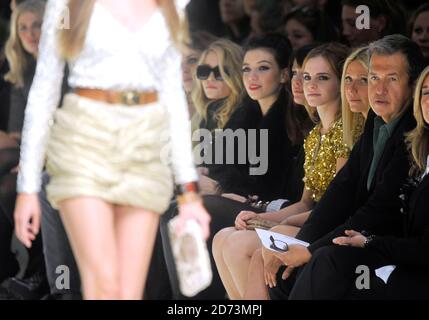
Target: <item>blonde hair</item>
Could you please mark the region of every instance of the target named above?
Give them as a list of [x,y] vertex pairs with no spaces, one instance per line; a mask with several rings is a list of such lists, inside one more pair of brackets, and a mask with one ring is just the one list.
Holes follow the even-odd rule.
[[[355,113],[351,111],[350,106],[346,98],[345,91],[345,79],[348,66],[353,62],[358,61],[367,71],[369,67],[369,57],[368,46],[359,48],[354,51],[349,55],[344,64],[342,76],[341,81],[341,89],[342,111],[343,135],[343,143],[351,149],[355,142],[356,134],[356,130],[364,124],[365,120],[361,113]],[[369,110],[369,104],[366,109]]]
[[[339,43],[333,42],[323,44],[313,49],[309,52],[304,60],[302,66],[303,71],[306,64],[310,59],[318,57],[322,57],[327,61],[339,82],[341,81],[341,75],[343,68],[344,63],[349,53],[349,48]],[[317,113],[317,109],[310,106],[306,100],[304,105],[308,113],[311,120],[315,123],[319,123],[319,118]],[[341,108],[338,112],[337,117],[340,118],[341,116]]]
[[10,70],[3,78],[17,87],[22,87],[24,84],[24,74],[32,59],[31,55],[25,50],[18,34],[18,22],[20,17],[23,13],[30,12],[40,17],[41,21],[43,18],[45,7],[45,2],[41,0],[27,0],[17,6],[12,15],[10,25],[10,35],[6,43],[5,50],[5,54],[9,64]]
[[[61,54],[64,58],[69,60],[77,56],[81,51],[83,47],[90,19],[94,8],[95,0],[69,0],[68,7],[70,14],[70,28],[63,28],[59,34],[59,49]],[[188,39],[187,24],[185,17],[181,17],[176,9],[175,0],[156,0],[156,1],[162,12],[166,22],[174,43],[179,46]]]
[[427,161],[427,157],[429,153],[429,124],[426,123],[423,116],[421,108],[421,93],[424,82],[429,75],[429,65],[423,71],[419,77],[416,86],[414,96],[414,115],[417,124],[415,128],[410,132],[406,136],[406,140],[413,159],[413,164],[411,167],[410,171],[411,175],[423,173],[425,170]]
[[[227,85],[231,92],[229,96],[223,101],[222,106],[216,111],[216,117],[218,128],[223,128],[229,119],[231,115],[243,100],[245,90],[242,79],[242,72],[241,70],[244,53],[241,47],[229,40],[221,39],[212,43],[207,50],[203,52],[199,60],[199,65],[203,64],[209,53],[213,53],[217,56],[221,75],[225,84]],[[213,100],[208,99],[204,92],[202,81],[196,78],[194,74],[195,87],[193,89],[191,94],[194,105],[198,113],[202,119],[207,120],[207,111],[209,104],[213,102]],[[224,71],[228,69],[228,74]]]

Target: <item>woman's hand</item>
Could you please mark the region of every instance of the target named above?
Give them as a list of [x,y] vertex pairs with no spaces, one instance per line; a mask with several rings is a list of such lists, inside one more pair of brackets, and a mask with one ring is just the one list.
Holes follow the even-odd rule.
[[218,190],[219,186],[218,182],[208,177],[209,176],[202,175],[199,179],[199,186],[201,194],[205,195],[218,194]]
[[279,269],[283,264],[275,255],[274,252],[264,247],[262,247],[262,255],[264,263],[264,276],[265,284],[271,288],[275,287],[277,285],[276,280],[276,275]]
[[223,197],[243,203],[246,202],[247,198],[244,197],[236,194],[230,193],[223,193],[222,196]]
[[257,215],[255,212],[249,211],[241,211],[237,216],[235,220],[235,228],[238,230],[246,230],[247,223],[246,221],[253,218],[257,217]]
[[295,268],[303,265],[308,262],[311,258],[311,254],[309,250],[304,246],[294,244],[296,245],[291,245],[288,247],[288,251],[284,252],[275,252],[276,257],[280,259],[286,266]]
[[40,206],[39,199],[37,194],[28,194],[20,193],[17,197],[14,215],[15,226],[15,230],[17,238],[28,248],[30,248],[38,233],[40,229],[40,225],[41,211]]
[[209,169],[207,167],[199,166],[201,167],[197,167],[197,172],[199,176],[208,176],[209,174]]
[[204,207],[201,201],[195,201],[193,202],[185,203],[179,206],[179,219],[178,223],[179,227],[179,234],[184,225],[187,219],[192,219],[196,220],[199,225],[201,226],[204,239],[207,240],[210,234],[210,224],[211,218],[209,214]]
[[360,233],[356,231],[352,230],[346,230],[345,232],[346,236],[340,237],[333,239],[333,243],[339,245],[350,246],[363,248],[365,243],[366,237],[364,236]]

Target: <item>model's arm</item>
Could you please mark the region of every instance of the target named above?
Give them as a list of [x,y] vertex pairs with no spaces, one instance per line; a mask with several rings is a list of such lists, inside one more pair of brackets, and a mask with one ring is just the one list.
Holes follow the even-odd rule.
[[46,143],[50,124],[53,114],[60,100],[61,92],[61,86],[63,77],[65,62],[60,56],[57,49],[57,38],[59,22],[67,2],[66,0],[49,0],[46,8],[39,48],[39,57],[37,65],[36,72],[29,95],[25,115],[21,146],[20,169],[17,184],[17,191],[20,193],[35,194],[40,190],[41,182],[41,173],[44,163]]

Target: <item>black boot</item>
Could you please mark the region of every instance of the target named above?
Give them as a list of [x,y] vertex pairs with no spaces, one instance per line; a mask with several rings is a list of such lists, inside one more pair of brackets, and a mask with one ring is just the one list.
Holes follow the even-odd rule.
[[8,279],[3,282],[0,288],[0,300],[40,300],[41,298],[49,293],[49,289],[48,282],[46,276],[44,269],[25,279],[11,278]]

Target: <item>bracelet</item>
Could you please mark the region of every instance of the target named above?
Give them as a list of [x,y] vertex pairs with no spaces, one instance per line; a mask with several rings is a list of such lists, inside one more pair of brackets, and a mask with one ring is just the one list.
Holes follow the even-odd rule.
[[259,209],[265,212],[266,210],[266,208],[270,202],[268,201],[265,202],[260,200],[261,201],[256,202],[251,204],[252,207]]
[[258,201],[259,197],[254,195],[248,195],[246,200],[245,203],[246,204],[251,206]]
[[367,236],[364,242],[363,247],[366,248],[367,248],[370,243],[375,239],[375,235],[370,235],[368,236]]
[[198,183],[194,181],[194,182],[185,183],[180,185],[177,185],[176,188],[176,194],[179,195],[185,194],[191,192],[195,193],[199,193],[199,188]]
[[201,203],[202,202],[202,198],[201,197],[198,193],[194,192],[187,192],[177,196],[177,201],[179,205],[180,206],[184,204],[197,202]]

